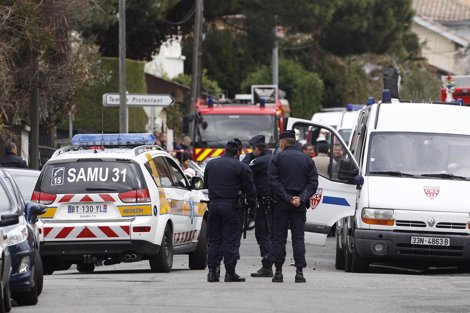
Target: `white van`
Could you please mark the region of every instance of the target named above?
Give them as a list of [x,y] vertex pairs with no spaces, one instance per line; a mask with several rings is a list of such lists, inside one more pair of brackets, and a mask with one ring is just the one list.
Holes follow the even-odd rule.
[[345,107],[325,109],[319,112],[315,113],[312,117],[311,121],[317,123],[329,125],[335,128],[339,133],[345,141],[348,144],[352,130],[355,124],[355,122],[359,113],[359,109],[363,107],[361,106],[349,104]]
[[345,152],[342,159],[335,162],[331,156],[331,172],[326,176],[320,176],[318,193],[311,199],[311,208],[307,214],[306,239],[323,245],[331,227],[336,223],[337,229],[336,268],[356,272],[366,272],[372,262],[389,263],[417,263],[424,266],[451,264],[468,269],[470,265],[470,208],[467,196],[470,189],[470,129],[467,124],[470,119],[470,108],[448,104],[416,103],[403,103],[394,99],[385,99],[380,103],[375,103],[360,110],[349,150],[339,134],[333,127],[299,119],[289,119],[288,129],[297,128],[306,134],[323,127],[331,132],[330,141],[340,143]]

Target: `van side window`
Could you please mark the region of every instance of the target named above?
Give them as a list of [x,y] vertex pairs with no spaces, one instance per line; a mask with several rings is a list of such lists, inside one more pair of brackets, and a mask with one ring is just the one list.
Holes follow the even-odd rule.
[[357,161],[360,167],[362,167],[363,160],[362,156],[365,145],[367,130],[368,110],[362,110],[358,118],[356,126],[354,130],[350,145],[352,154]]
[[172,176],[173,183],[173,187],[181,188],[185,188],[189,189],[189,184],[186,179],[185,176],[179,168],[174,161],[169,158],[165,158],[168,164],[169,170],[170,168],[170,173]]

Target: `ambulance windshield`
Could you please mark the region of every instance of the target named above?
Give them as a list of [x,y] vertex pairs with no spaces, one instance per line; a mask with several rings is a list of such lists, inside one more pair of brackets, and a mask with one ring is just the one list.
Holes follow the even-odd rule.
[[40,184],[41,191],[48,193],[55,194],[71,193],[72,194],[109,192],[110,193],[142,189],[146,187],[145,181],[143,178],[141,170],[137,164],[128,162],[90,160],[86,161],[64,163],[48,164],[44,170]]
[[463,135],[449,134],[413,133],[388,133],[378,132],[371,135],[369,150],[369,157],[367,167],[368,174],[385,175],[400,173],[403,176],[410,174],[414,176],[430,176],[445,179],[451,179],[459,177],[464,178],[470,178],[470,136]]

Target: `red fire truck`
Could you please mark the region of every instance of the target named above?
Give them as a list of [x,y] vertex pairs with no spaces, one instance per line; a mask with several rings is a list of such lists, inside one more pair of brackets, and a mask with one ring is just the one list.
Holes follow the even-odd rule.
[[470,105],[470,75],[457,75],[451,76],[450,74],[446,76],[442,76],[443,86],[441,89],[441,101],[446,102],[456,102],[461,100],[463,102],[462,105]]
[[[236,97],[238,101],[232,101],[228,99],[222,99],[214,100],[210,98],[207,100],[198,100],[196,104],[196,119],[193,143],[193,159],[198,162],[203,162],[206,158],[215,157],[222,155],[226,144],[231,138],[239,138],[245,147],[247,147],[249,139],[256,135],[260,134],[265,136],[268,147],[273,148],[276,146],[279,133],[284,130],[284,118],[286,114],[285,104],[284,108],[280,99],[277,98],[277,89],[274,98],[259,96],[263,93],[257,93],[258,96],[254,96],[248,101],[239,101],[239,99],[245,99],[248,97]],[[249,152],[249,149],[244,149],[245,153]],[[269,84],[264,87],[268,88]]]

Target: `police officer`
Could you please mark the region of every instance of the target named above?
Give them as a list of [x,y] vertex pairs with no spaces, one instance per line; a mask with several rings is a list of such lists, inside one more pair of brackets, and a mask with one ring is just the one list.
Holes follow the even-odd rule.
[[217,267],[219,266],[222,258],[226,269],[225,282],[241,282],[246,280],[235,273],[235,268],[237,263],[238,243],[240,237],[241,223],[237,206],[238,198],[241,192],[246,194],[250,206],[256,205],[256,195],[252,172],[248,166],[238,160],[239,154],[239,144],[231,139],[226,145],[224,155],[217,159],[212,160],[207,164],[204,174],[204,184],[209,193],[208,228],[208,265],[209,271],[207,279],[210,282],[218,282],[219,278],[216,272]]
[[295,281],[300,283],[306,281],[303,275],[303,268],[306,267],[305,252],[304,233],[306,218],[306,212],[310,197],[315,194],[318,184],[318,175],[313,160],[302,152],[295,148],[295,134],[288,132],[284,132],[279,135],[281,152],[273,157],[268,172],[268,181],[272,188],[274,194],[278,200],[273,209],[273,239],[272,250],[276,271],[272,280],[274,282],[283,282],[282,266],[285,260],[286,252],[286,243],[288,228],[289,224],[291,229],[293,253],[296,269]]
[[272,157],[272,152],[266,148],[265,135],[258,135],[250,139],[249,144],[252,148],[252,152],[248,153],[242,161],[250,166],[254,176],[254,180],[256,188],[257,200],[257,205],[255,213],[255,236],[260,249],[260,253],[262,258],[262,268],[256,272],[251,274],[252,277],[273,277],[271,252],[272,248],[271,233],[272,222],[271,207],[271,188],[267,180],[268,171],[268,167]]

